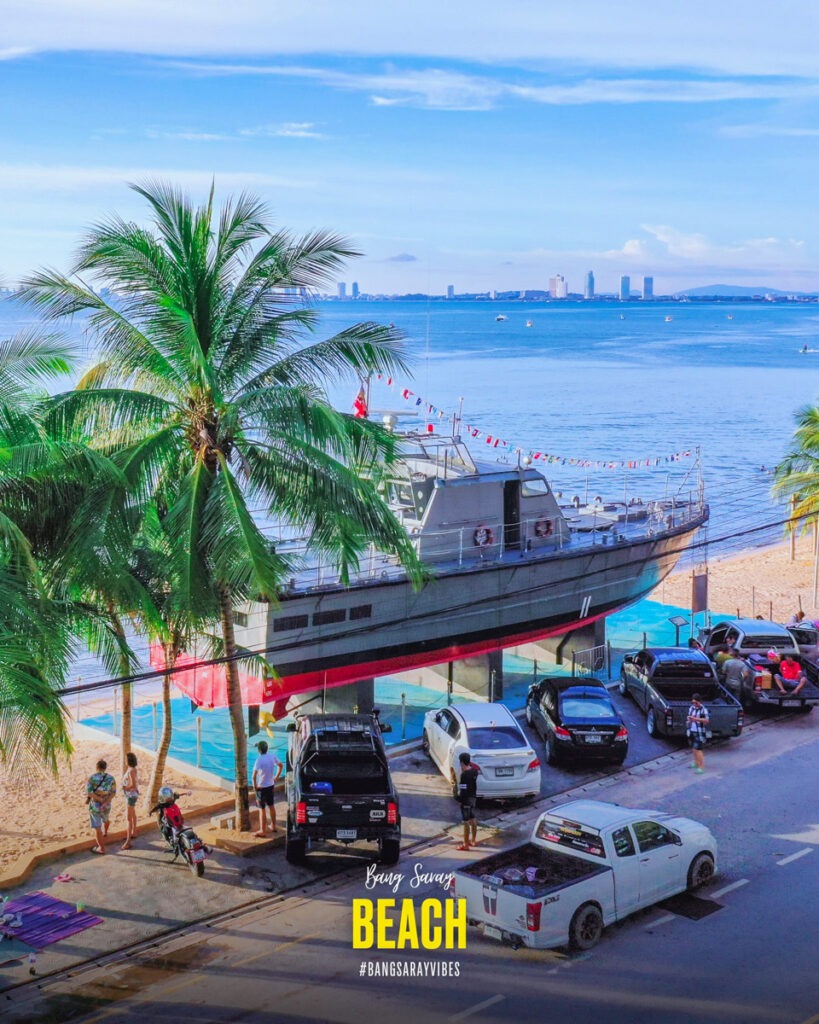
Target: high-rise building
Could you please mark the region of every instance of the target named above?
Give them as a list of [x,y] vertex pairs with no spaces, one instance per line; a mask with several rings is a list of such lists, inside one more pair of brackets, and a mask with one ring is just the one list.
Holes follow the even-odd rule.
[[454,285],[449,284],[447,287],[446,295],[447,299],[454,299],[455,293]]
[[594,276],[592,271],[588,271],[585,278],[584,297],[586,300],[590,300],[594,298],[595,290],[595,285]]
[[351,294],[353,299],[358,299],[360,294],[358,282],[354,281],[352,284]]
[[567,283],[562,275],[559,274],[549,279],[549,293],[552,298],[563,299],[567,298],[568,294],[568,290]]
[[644,276],[643,281],[643,288],[642,297],[644,301],[651,301],[654,297],[654,287],[653,276]]
[[346,299],[346,282],[339,282],[337,288],[338,286],[338,298],[342,300]]
[[621,275],[620,282],[619,297],[620,301],[628,301],[630,297],[630,275]]

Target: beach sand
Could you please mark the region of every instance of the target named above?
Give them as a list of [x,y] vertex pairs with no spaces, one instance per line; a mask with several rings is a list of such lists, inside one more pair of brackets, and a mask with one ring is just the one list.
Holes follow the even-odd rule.
[[[773,547],[755,550],[708,562],[708,606],[713,616],[752,617],[758,615],[776,622],[784,623],[800,608],[805,612],[807,621],[819,618],[819,605],[814,600],[814,575],[815,567],[812,536],[797,538],[795,550],[795,560],[791,561],[789,541]],[[651,596],[654,601],[691,608],[692,574],[690,569],[671,575]]]
[[[111,832],[124,829],[126,823],[125,800],[121,793],[121,780],[119,746],[117,742],[97,742],[84,739],[75,742],[75,751],[69,763],[61,766],[58,779],[47,775],[34,782],[16,779],[4,770],[0,770],[0,805],[3,809],[0,825],[0,874],[22,855],[38,851],[46,845],[87,838],[91,847],[93,838],[85,796],[87,778],[96,770],[96,762],[102,758],[108,762],[110,772],[117,780],[118,793],[113,802],[110,823]],[[192,790],[192,795],[179,801],[184,814],[186,807],[210,804],[231,795],[168,767],[165,773],[165,782],[176,790]],[[138,753],[138,780],[143,797],[148,788],[154,759],[150,754]],[[141,797],[137,808],[139,824],[147,819]],[[111,846],[112,851],[119,848],[120,842]]]
[[[0,871],[23,853],[35,851],[50,843],[87,838],[90,846],[93,840],[84,799],[86,781],[100,758],[107,760],[120,786],[119,749],[116,742],[93,742],[85,739],[78,742],[70,764],[62,768],[58,779],[44,778],[34,791],[20,792],[20,785],[0,770],[0,806],[4,807],[0,827]],[[709,563],[709,606],[714,614],[770,615],[775,621],[785,622],[800,605],[810,620],[819,617],[819,610],[813,602],[814,559],[811,538],[805,537],[797,541],[795,561],[790,561],[790,542],[772,548],[755,550]],[[686,570],[670,576],[651,596],[655,600],[684,607],[691,607],[691,570]],[[209,803],[229,795],[169,768],[165,780],[177,789],[192,789],[193,796],[184,800],[183,807]],[[139,754],[139,779],[143,794],[147,787],[153,760],[149,754]],[[111,822],[112,831],[123,828],[125,823],[124,799],[119,794],[115,799]],[[144,810],[139,807],[139,821],[145,820]]]

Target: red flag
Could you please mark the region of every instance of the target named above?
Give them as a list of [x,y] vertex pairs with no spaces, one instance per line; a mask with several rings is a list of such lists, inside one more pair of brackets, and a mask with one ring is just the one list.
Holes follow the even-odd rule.
[[353,406],[354,414],[355,418],[366,418],[368,414],[368,409],[365,391],[362,385],[354,401]]

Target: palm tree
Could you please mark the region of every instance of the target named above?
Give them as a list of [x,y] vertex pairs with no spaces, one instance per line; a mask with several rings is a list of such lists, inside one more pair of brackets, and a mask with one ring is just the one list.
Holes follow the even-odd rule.
[[242,829],[249,828],[246,739],[232,615],[236,603],[252,598],[273,600],[292,567],[272,548],[249,511],[254,506],[311,534],[313,548],[335,559],[345,580],[371,541],[400,557],[418,579],[418,563],[409,540],[362,470],[395,459],[396,439],[377,425],[333,411],[325,395],[328,383],[373,372],[394,374],[404,368],[398,331],[372,323],[361,323],[319,342],[307,338],[317,327],[316,312],[292,298],[326,283],[355,251],[341,238],[319,231],[300,237],[269,227],[265,206],[246,194],[226,203],[216,219],[212,195],[199,207],[169,185],[133,186],[152,208],[153,230],[114,217],[90,230],[68,275],[44,269],[26,282],[24,293],[50,321],[84,312],[100,359],[73,391],[55,399],[49,424],[63,440],[86,436],[120,468],[133,495],[150,496],[163,508],[180,604],[193,616],[207,616],[215,600],[227,664],[228,699],[234,742],[237,814]]
[[49,474],[71,462],[71,454],[57,451],[45,440],[37,412],[44,396],[39,384],[69,371],[69,351],[49,336],[24,332],[0,344],[0,761],[18,769],[46,765],[56,772],[59,756],[71,753],[65,708],[60,697],[72,644],[63,605],[50,598],[25,525],[30,509]]
[[795,415],[797,426],[793,438],[793,450],[776,466],[773,491],[776,496],[790,498],[790,505],[787,530],[799,532],[806,530],[810,524],[816,526],[819,514],[819,409],[815,406],[803,406]]

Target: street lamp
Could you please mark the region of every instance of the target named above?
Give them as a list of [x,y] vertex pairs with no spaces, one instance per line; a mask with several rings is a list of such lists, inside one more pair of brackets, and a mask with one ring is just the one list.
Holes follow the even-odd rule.
[[675,646],[680,646],[680,628],[689,624],[689,620],[680,615],[675,615],[667,620],[674,626],[676,631]]

